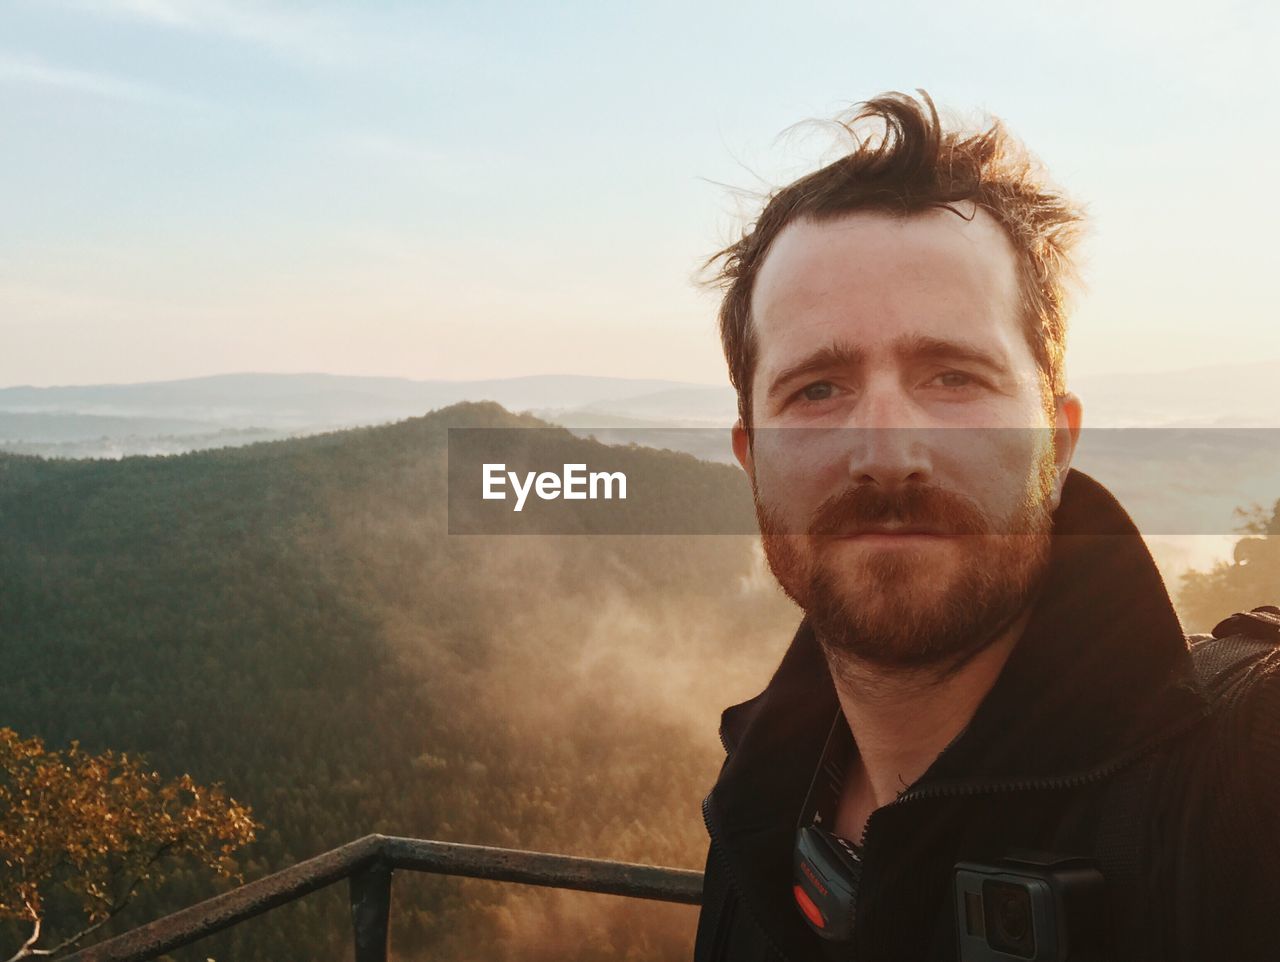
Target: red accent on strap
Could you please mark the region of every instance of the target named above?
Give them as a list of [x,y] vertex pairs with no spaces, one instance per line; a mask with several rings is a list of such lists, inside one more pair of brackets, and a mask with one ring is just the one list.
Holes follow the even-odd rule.
[[794,896],[800,908],[812,924],[818,928],[825,928],[825,919],[820,910],[800,885],[794,885],[793,890]]

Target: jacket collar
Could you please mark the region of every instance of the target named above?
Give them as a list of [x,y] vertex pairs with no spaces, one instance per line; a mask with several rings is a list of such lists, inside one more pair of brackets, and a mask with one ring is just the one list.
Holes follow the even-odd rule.
[[[914,786],[1052,777],[1088,772],[1157,737],[1173,722],[1204,710],[1184,634],[1159,573],[1133,521],[1110,493],[1092,478],[1072,468],[1054,518],[1053,541],[1047,573],[1027,626],[997,679],[966,727]],[[807,620],[802,622],[772,679],[758,696],[724,711],[720,733],[730,755],[707,802],[723,848],[737,865],[739,881],[774,879],[755,899],[757,904],[789,890],[790,854],[798,814],[826,737],[839,706],[827,664]],[[774,907],[784,928],[792,928],[798,913]]]

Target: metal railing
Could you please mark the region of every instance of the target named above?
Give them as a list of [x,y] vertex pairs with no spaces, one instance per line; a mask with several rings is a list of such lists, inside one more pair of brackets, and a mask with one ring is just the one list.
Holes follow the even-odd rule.
[[365,837],[67,956],[62,962],[143,962],[262,914],[346,878],[349,885],[356,962],[387,962],[392,873],[397,869],[578,890],[686,904],[700,904],[703,873],[698,871],[375,834]]

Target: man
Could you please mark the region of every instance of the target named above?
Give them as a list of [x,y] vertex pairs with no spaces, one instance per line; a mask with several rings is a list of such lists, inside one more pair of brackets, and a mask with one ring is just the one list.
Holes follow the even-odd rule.
[[[930,100],[891,93],[867,102],[848,126],[859,133],[851,154],[773,194],[754,226],[721,255],[721,334],[740,408],[732,446],[751,482],[767,560],[782,588],[806,613],[780,667],[763,693],[724,712],[721,732],[728,756],[703,809],[711,839],[695,960],[846,960],[869,962],[971,958],[1228,960],[1280,957],[1280,652],[1280,616],[1266,608],[1224,622],[1214,633],[1232,636],[1211,667],[1249,676],[1221,698],[1204,683],[1158,572],[1128,515],[1101,485],[1071,467],[1083,410],[1063,379],[1067,283],[1081,215],[998,123],[972,134],[944,128]],[[1045,884],[957,891],[960,862],[977,878],[1009,866],[1008,858]]]

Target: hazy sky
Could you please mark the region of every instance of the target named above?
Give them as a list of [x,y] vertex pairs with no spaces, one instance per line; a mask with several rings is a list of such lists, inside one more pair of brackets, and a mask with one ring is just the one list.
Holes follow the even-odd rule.
[[471,378],[561,372],[725,382],[714,324],[715,296],[692,285],[696,266],[739,225],[737,203],[721,184],[754,189],[786,181],[829,158],[825,139],[777,135],[802,118],[826,118],[881,90],[925,87],[944,108],[1000,114],[1092,212],[1095,228],[1087,247],[1089,287],[1074,318],[1069,350],[1071,374],[1165,369],[1280,357],[1273,285],[1280,206],[1272,172],[1280,141],[1273,80],[1280,26],[1274,4],[1089,3],[747,3],[404,3],[284,4],[222,0],[9,0],[0,4],[0,385],[135,381],[249,370]]

